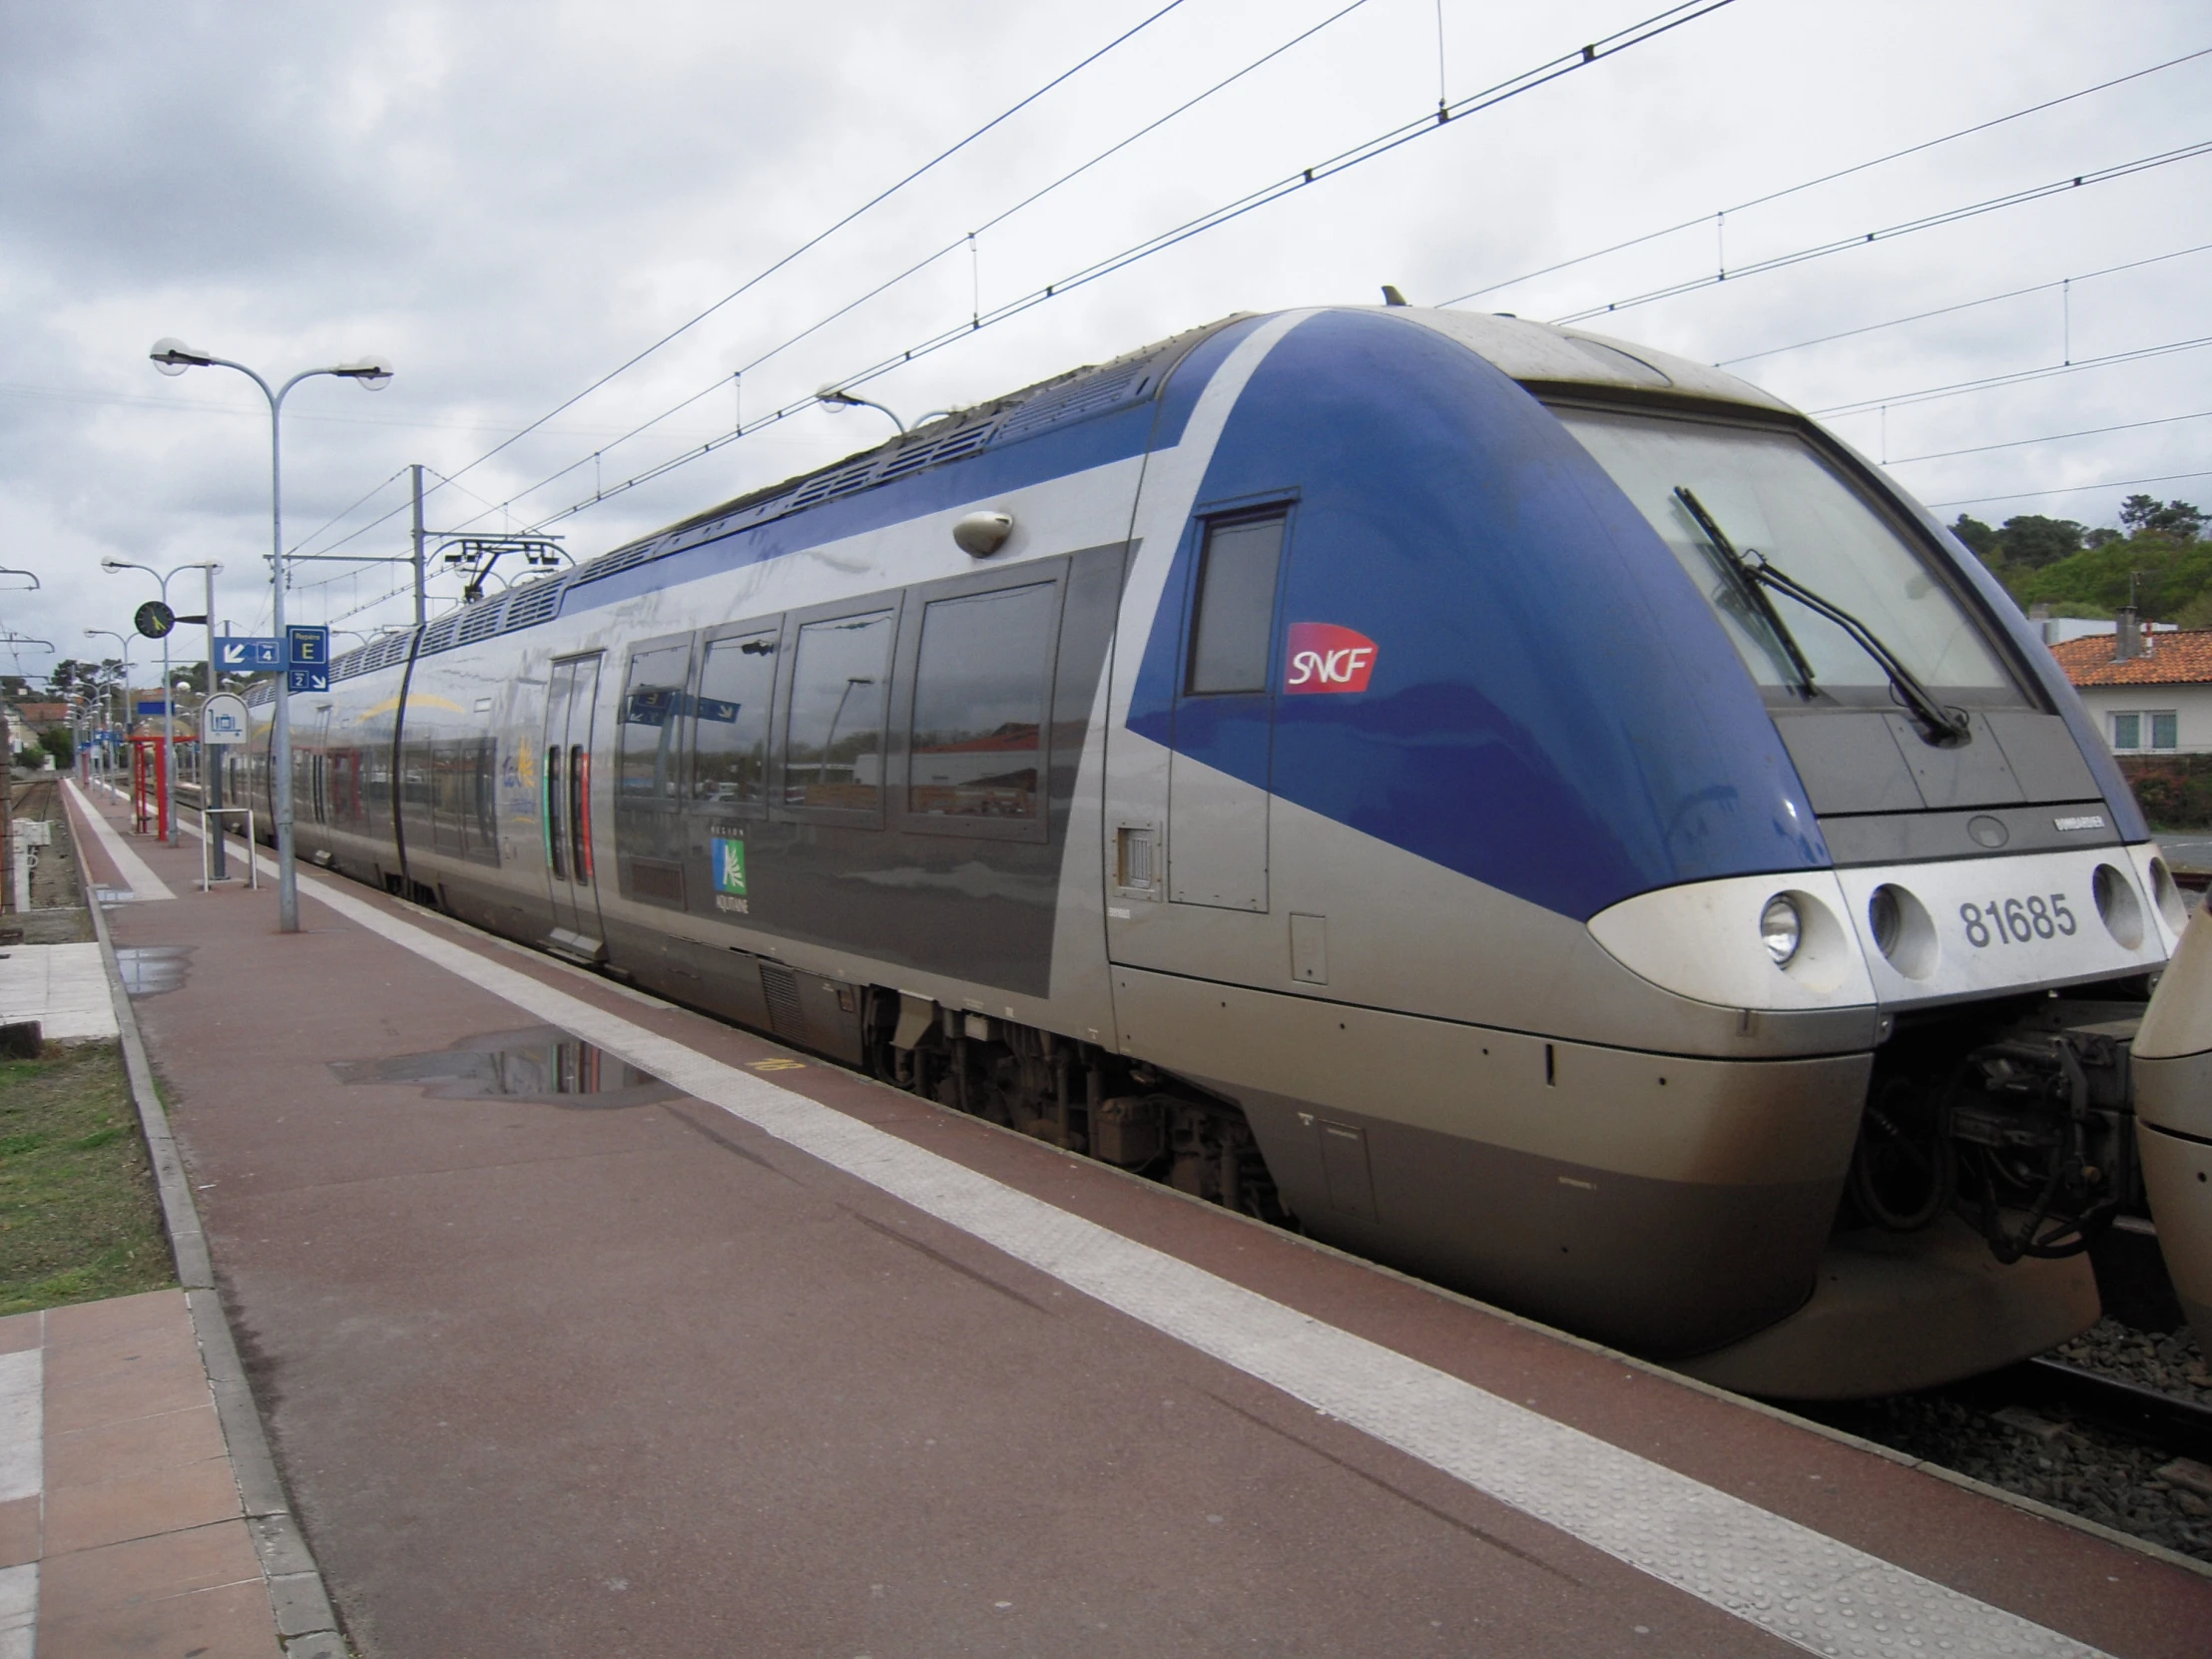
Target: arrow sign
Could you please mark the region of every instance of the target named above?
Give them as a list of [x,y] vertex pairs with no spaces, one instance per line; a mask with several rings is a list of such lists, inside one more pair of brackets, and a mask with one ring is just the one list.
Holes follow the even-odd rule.
[[216,639],[217,663],[221,669],[245,671],[276,670],[286,666],[281,641],[275,637],[225,637]]

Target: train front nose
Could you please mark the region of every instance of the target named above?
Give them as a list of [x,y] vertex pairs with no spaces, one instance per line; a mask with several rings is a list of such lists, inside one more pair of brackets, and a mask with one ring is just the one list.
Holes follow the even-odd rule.
[[2152,998],[2133,1048],[2136,1123],[2144,1186],[2166,1264],[2187,1318],[2202,1346],[2212,1338],[2212,924],[2200,907]]

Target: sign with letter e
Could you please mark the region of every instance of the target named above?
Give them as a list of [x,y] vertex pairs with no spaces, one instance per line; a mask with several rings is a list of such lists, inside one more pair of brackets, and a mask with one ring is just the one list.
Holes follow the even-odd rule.
[[322,625],[288,625],[285,630],[287,689],[291,692],[326,692],[329,688],[329,630]]

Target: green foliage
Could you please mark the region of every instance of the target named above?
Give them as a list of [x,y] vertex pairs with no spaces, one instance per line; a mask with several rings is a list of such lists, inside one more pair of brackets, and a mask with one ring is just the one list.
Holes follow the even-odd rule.
[[2006,571],[2038,568],[2070,556],[2081,549],[2089,533],[2080,523],[2037,515],[2017,515],[2006,520],[1999,530],[1962,513],[1950,528],[1989,568]]
[[2055,615],[2105,618],[2129,603],[2132,577],[2136,604],[2146,619],[2212,626],[2212,541],[2174,541],[2160,534],[2144,533],[2087,547],[2041,566],[1994,565],[1996,574],[2023,609],[2036,602],[2047,603]]
[[1962,512],[1951,526],[1952,533],[1986,564],[1993,563],[1998,544],[1998,532],[1990,526]]
[[68,728],[56,727],[45,732],[41,739],[41,746],[46,753],[52,756],[56,767],[65,771],[73,767],[75,755],[74,736]]
[[2135,537],[2149,536],[2179,542],[2193,541],[2202,534],[2207,516],[2191,504],[2177,500],[2162,502],[2143,493],[2128,497],[2118,513],[2123,527]]
[[48,1046],[40,1059],[0,1061],[0,1315],[156,1289],[173,1282],[172,1264],[161,1221],[158,1196],[116,1043]]
[[2154,758],[2121,757],[2118,762],[2154,831],[2212,830],[2212,756],[2191,756]]

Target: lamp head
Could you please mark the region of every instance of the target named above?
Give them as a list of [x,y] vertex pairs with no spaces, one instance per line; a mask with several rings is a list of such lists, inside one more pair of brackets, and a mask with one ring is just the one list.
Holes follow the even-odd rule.
[[387,358],[373,354],[356,361],[339,365],[330,372],[337,376],[351,379],[367,390],[380,390],[389,382],[395,371]]
[[104,556],[101,561],[101,568],[108,573],[115,573],[127,567],[112,556]]
[[831,384],[826,384],[818,389],[817,396],[822,403],[831,408],[840,410],[846,408],[861,406],[861,400],[844,390]]
[[148,355],[162,373],[173,376],[181,374],[193,366],[213,366],[214,359],[174,337],[165,337],[156,341]]

